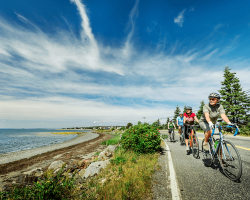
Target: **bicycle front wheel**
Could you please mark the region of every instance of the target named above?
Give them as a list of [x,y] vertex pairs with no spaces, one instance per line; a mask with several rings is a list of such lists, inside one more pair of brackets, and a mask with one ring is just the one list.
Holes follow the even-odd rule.
[[193,138],[192,151],[193,155],[196,159],[199,158],[199,144],[198,139],[196,135],[194,135]]
[[213,154],[211,147],[211,143],[209,139],[208,143],[209,147],[209,151],[205,151],[203,148],[204,139],[203,138],[202,145],[203,159],[204,164],[209,167],[213,164],[213,157],[212,152]]
[[239,152],[238,151],[236,147],[232,143],[228,141],[224,141],[223,144],[222,148],[219,149],[218,153],[220,164],[222,168],[225,175],[230,179],[234,181],[235,181],[241,178],[242,172],[242,163]]

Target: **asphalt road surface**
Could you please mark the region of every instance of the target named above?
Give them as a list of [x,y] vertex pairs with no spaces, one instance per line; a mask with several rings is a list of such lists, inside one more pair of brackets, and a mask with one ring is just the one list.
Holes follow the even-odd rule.
[[[221,171],[219,164],[212,165],[212,167],[206,167],[203,161],[203,156],[201,151],[200,154],[200,159],[195,159],[192,154],[188,155],[186,154],[185,145],[181,147],[179,140],[179,136],[176,132],[176,142],[165,141],[169,147],[171,154],[176,175],[177,182],[180,193],[180,199],[210,199],[250,199],[250,137],[233,136],[229,135],[225,136],[225,139],[231,141],[237,148],[240,154],[242,162],[242,166],[243,170],[241,179],[237,182],[232,181],[225,176]],[[201,150],[201,144],[204,137],[204,133],[197,133],[199,140],[200,148]],[[161,131],[161,134],[167,134],[167,131]]]

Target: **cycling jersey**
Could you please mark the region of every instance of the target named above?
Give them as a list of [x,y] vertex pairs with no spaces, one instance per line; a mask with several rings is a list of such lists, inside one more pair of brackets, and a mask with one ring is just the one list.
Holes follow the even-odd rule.
[[191,113],[190,116],[186,113],[184,113],[184,117],[186,117],[186,122],[184,122],[188,125],[193,125],[194,123],[194,117],[196,116],[195,113]]
[[169,122],[169,128],[173,128],[174,126],[174,124]]
[[216,123],[217,120],[220,115],[225,113],[225,111],[222,105],[219,104],[215,106],[209,105],[211,104],[207,104],[203,106],[203,114],[200,119],[199,121],[203,122],[207,122],[205,117],[205,113],[209,113],[210,120],[214,123]]
[[181,118],[179,115],[176,120],[178,121],[178,125],[182,126],[183,124],[184,117]]

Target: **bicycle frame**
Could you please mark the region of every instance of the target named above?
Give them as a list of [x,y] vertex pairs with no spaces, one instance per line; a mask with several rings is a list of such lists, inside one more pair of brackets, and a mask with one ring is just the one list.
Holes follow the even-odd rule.
[[[224,158],[226,157],[225,154],[224,150],[223,143],[225,140],[223,135],[221,131],[222,129],[223,128],[219,125],[216,127],[219,129],[219,133],[215,133],[215,127],[212,131],[211,137],[209,139],[211,142],[212,146],[212,150],[214,155],[218,155],[218,152],[220,148],[222,149],[222,153]],[[212,140],[212,136],[214,135],[219,135],[220,137],[219,142],[215,150],[214,146],[214,141]],[[238,134],[238,130],[239,130],[237,126],[236,127],[236,128],[234,136],[236,136]],[[232,157],[228,148],[227,149],[227,144],[226,146],[227,150],[231,158],[232,158]],[[226,126],[229,127],[233,127],[231,126]]]

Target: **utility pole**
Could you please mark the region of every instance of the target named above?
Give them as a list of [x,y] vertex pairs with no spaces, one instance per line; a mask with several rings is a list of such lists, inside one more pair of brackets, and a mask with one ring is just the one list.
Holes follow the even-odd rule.
[[142,117],[144,118],[144,123],[145,125],[145,121],[146,117]]

